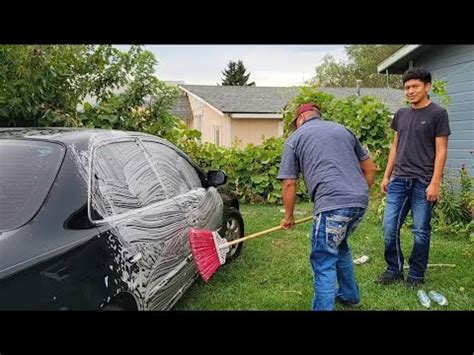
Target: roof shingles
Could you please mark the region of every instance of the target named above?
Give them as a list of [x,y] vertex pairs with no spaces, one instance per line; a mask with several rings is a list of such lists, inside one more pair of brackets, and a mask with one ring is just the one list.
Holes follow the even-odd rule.
[[[198,96],[224,113],[280,113],[284,108],[300,91],[300,87],[267,87],[245,86],[221,86],[199,85],[179,85],[184,89]],[[403,90],[385,88],[360,88],[361,96],[369,95],[374,96],[386,104],[393,113],[403,106]],[[319,88],[323,91],[335,96],[337,98],[341,98],[357,94],[357,88]]]

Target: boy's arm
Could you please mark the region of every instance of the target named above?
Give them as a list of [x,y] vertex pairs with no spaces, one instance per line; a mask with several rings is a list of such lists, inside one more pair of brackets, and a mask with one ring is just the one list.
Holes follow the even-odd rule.
[[398,132],[395,131],[394,138],[390,151],[387,165],[385,171],[383,179],[381,185],[381,192],[386,193],[388,188],[388,184],[394,168],[396,156],[398,141]]
[[426,199],[433,202],[439,200],[440,187],[442,179],[443,172],[445,167],[447,156],[448,136],[441,136],[435,138],[435,148],[436,150],[435,155],[435,159],[433,176],[429,185],[426,190]]

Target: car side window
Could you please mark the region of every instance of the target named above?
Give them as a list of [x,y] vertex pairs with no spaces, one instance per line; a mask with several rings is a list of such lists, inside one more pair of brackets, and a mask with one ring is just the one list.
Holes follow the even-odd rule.
[[[89,197],[91,207],[103,218],[119,215],[140,208],[145,207],[153,203],[168,199],[170,195],[159,177],[156,169],[147,157],[144,148],[138,140],[133,139],[128,141],[119,141],[97,146],[93,152],[91,170],[91,185]],[[92,216],[92,220],[102,219]]]
[[173,149],[165,145],[156,142],[144,141],[143,144],[150,155],[151,160],[155,166],[160,180],[169,196],[170,198],[190,191],[202,187],[201,181],[194,167]]

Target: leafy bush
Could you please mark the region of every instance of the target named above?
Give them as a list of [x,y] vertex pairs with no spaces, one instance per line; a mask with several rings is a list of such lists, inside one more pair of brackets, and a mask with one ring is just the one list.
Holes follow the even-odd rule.
[[[228,175],[228,185],[230,189],[237,197],[250,203],[263,202],[274,203],[281,202],[281,184],[277,177],[282,151],[284,140],[283,138],[271,138],[263,142],[263,144],[257,146],[249,144],[243,150],[235,145],[229,148],[221,148],[209,143],[199,143],[197,139],[188,139],[179,139],[176,143],[182,150],[189,154],[192,159],[205,170],[213,170],[220,169],[225,171]],[[297,194],[300,199],[307,199],[307,194],[302,180],[299,181]]]
[[445,107],[449,106],[451,102],[451,98],[447,93],[447,81],[443,81],[439,79],[435,79],[432,84],[432,91],[434,95],[438,96],[440,105],[444,107]]
[[337,99],[332,95],[318,90],[318,87],[303,87],[300,94],[287,106],[284,113],[285,129],[288,135],[288,127],[293,118],[296,107],[302,103],[309,102],[314,102],[318,104],[324,119],[339,123],[350,129],[360,141],[369,151],[371,156],[374,160],[380,170],[384,170],[388,159],[388,155],[393,138],[393,133],[389,126],[390,126],[391,113],[386,106],[374,97],[367,96],[357,97],[356,95],[341,99]]
[[[460,234],[467,237],[471,234],[474,224],[472,220],[474,209],[474,197],[472,193],[472,180],[463,164],[460,169],[451,169],[450,174],[443,183],[441,187],[440,201],[434,211],[434,219],[435,225],[434,230],[446,235],[451,235]],[[456,172],[458,176],[455,176]]]

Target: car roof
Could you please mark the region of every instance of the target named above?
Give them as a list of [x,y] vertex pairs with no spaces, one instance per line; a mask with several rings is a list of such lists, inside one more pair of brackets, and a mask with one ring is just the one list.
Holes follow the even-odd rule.
[[100,134],[102,138],[122,136],[137,136],[158,139],[162,140],[163,139],[149,134],[138,132],[115,130],[111,130],[91,128],[76,128],[54,127],[20,127],[16,128],[0,128],[0,138],[34,139],[54,141],[62,142],[67,144],[72,142],[77,143],[87,143],[92,136],[96,134]]
[[72,145],[76,146],[78,150],[87,150],[91,142],[111,138],[117,138],[136,137],[145,138],[165,145],[177,152],[192,165],[204,176],[204,174],[199,166],[184,152],[174,144],[163,138],[153,135],[141,132],[120,130],[89,128],[44,127],[18,127],[14,128],[0,128],[0,139],[31,139],[52,141],[60,142],[68,146]]

